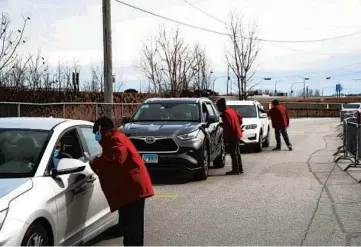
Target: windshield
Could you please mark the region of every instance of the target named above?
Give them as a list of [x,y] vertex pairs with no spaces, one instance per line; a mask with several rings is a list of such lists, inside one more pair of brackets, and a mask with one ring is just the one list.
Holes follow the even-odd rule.
[[226,107],[228,107],[232,108],[238,112],[243,118],[257,118],[257,116],[256,107],[253,105],[230,105]]
[[167,103],[157,103],[143,104],[136,113],[133,118],[133,121],[191,121],[191,122],[195,121],[199,121],[200,117],[199,112],[199,108],[198,104],[180,103],[171,103],[165,102]]
[[0,129],[0,177],[12,178],[25,177],[30,177],[34,175],[37,169],[39,162],[50,132],[49,131],[29,130],[7,129]]
[[345,109],[358,109],[360,106],[360,104],[346,104],[342,107]]

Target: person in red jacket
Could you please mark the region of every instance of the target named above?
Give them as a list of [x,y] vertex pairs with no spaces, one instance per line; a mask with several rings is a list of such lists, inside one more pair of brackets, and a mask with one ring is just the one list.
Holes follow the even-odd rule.
[[141,157],[132,143],[123,133],[114,128],[112,120],[106,117],[101,117],[94,122],[93,131],[96,139],[102,147],[102,154],[91,161],[90,165],[93,171],[98,175],[102,189],[110,207],[111,212],[119,211],[119,221],[120,227],[124,236],[123,242],[124,246],[144,246],[144,217],[145,199],[151,197],[155,194],[153,189],[151,180],[145,165]]
[[222,122],[221,126],[223,127],[224,137],[225,142],[228,144],[229,148],[230,155],[232,159],[232,171],[226,173],[226,175],[237,175],[243,172],[243,168],[240,150],[239,145],[240,140],[242,137],[242,131],[241,127],[242,123],[242,116],[237,112],[234,109],[226,107],[226,101],[223,97],[217,101],[217,107],[221,114]]
[[286,129],[289,125],[289,118],[288,113],[286,107],[282,106],[277,99],[276,99],[272,101],[272,105],[273,107],[267,113],[268,115],[271,119],[273,128],[275,129],[275,136],[277,144],[273,151],[277,151],[281,150],[281,133],[282,135],[284,140],[290,151],[294,150],[293,149]]

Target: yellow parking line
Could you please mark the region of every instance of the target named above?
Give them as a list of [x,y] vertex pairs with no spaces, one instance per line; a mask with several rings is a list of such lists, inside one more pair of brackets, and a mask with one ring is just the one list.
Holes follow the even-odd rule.
[[157,198],[177,198],[177,195],[175,194],[155,194],[154,197]]
[[215,179],[215,176],[209,176],[208,179]]

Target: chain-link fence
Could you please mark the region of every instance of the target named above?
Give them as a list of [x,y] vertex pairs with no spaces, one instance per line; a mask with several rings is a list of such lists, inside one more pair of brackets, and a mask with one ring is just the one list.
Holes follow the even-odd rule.
[[[105,111],[108,104],[102,103],[91,103],[87,102],[77,103],[73,102],[63,103],[32,103],[4,102],[0,102],[0,117],[48,117],[61,118],[78,119],[90,121],[95,121],[98,117],[103,116]],[[120,125],[122,116],[131,116],[136,111],[140,104],[141,103],[111,103],[113,120],[115,124]]]
[[[91,121],[95,121],[97,117],[104,115],[104,113],[108,104],[104,103],[84,102],[46,103],[33,103],[11,102],[0,102],[0,117],[46,117],[78,119]],[[342,104],[334,103],[324,103],[284,102],[283,105],[287,107],[290,117],[294,118],[315,117],[339,117]],[[141,104],[142,103],[113,103],[111,105],[113,112],[113,119],[116,124],[120,124],[122,116],[132,116]],[[266,110],[270,109],[270,103],[263,103]]]

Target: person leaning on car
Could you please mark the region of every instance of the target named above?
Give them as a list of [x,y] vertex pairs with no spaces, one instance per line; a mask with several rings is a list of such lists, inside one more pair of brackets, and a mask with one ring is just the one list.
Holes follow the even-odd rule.
[[276,99],[272,101],[272,106],[273,106],[268,112],[264,111],[262,112],[266,112],[271,119],[273,128],[275,129],[275,137],[277,144],[276,143],[276,148],[273,149],[273,151],[277,151],[281,150],[281,133],[282,135],[284,140],[290,151],[294,150],[293,149],[286,129],[289,125],[289,118],[287,110],[287,108],[281,105],[277,99]]
[[226,175],[238,175],[243,172],[243,167],[242,162],[239,145],[240,140],[242,137],[242,131],[241,127],[242,123],[242,116],[238,112],[231,108],[226,107],[226,101],[223,97],[217,101],[217,108],[221,113],[222,123],[220,124],[223,128],[224,134],[224,141],[228,144],[229,148],[230,155],[232,159],[232,171],[226,173]]
[[121,230],[124,235],[123,242],[124,246],[144,246],[144,215],[145,199],[154,196],[152,184],[146,167],[141,157],[132,143],[124,134],[115,128],[112,120],[106,117],[101,117],[94,123],[93,130],[96,139],[102,147],[102,153],[100,157],[95,157],[90,163],[91,168],[98,175],[102,189],[108,202],[111,212],[119,211],[119,222]]

